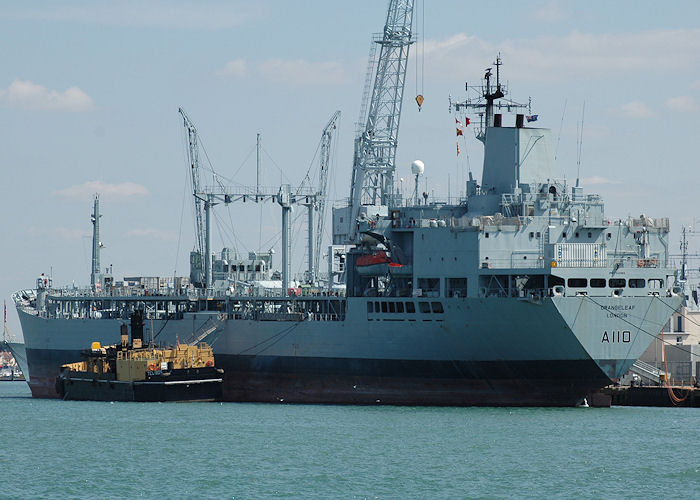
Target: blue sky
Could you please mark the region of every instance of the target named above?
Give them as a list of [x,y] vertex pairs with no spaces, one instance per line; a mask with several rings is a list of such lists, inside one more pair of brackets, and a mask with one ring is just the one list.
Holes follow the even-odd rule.
[[[386,1],[309,1],[0,2],[0,145],[2,228],[0,291],[7,300],[14,289],[30,287],[40,272],[53,272],[56,284],[89,283],[92,193],[102,192],[103,267],[113,263],[116,276],[188,274],[188,252],[193,246],[191,198],[185,193],[188,186],[184,131],[177,110],[181,105],[195,122],[216,172],[241,184],[255,183],[255,133],[263,134],[263,183],[272,186],[284,181],[297,186],[313,162],[322,127],[337,108],[343,112],[330,188],[332,201],[349,195],[353,132],[358,114],[371,34],[382,31]],[[409,65],[397,160],[397,177],[408,177],[412,159],[424,160],[429,191],[440,197],[460,191],[468,168],[480,177],[481,147],[470,135],[459,158],[455,154],[454,119],[448,112],[448,94],[462,99],[464,82],[476,83],[500,51],[512,98],[525,102],[531,95],[540,126],[551,127],[559,137],[558,160],[561,175],[572,181],[576,174],[576,132],[584,101],[586,108],[581,174],[586,191],[602,193],[610,217],[645,214],[672,218],[672,252],[677,246],[680,226],[693,224],[700,212],[693,209],[700,178],[696,148],[700,134],[700,2],[616,1],[560,2],[554,1],[466,2],[418,0],[416,29],[420,36]],[[216,225],[235,227],[214,237],[215,247],[236,246],[241,252],[278,246],[279,207],[220,209]],[[305,240],[298,211],[294,272],[301,271]],[[421,91],[426,100],[420,113],[412,99]],[[417,80],[415,54],[424,62]],[[20,332],[12,311],[9,327]]]

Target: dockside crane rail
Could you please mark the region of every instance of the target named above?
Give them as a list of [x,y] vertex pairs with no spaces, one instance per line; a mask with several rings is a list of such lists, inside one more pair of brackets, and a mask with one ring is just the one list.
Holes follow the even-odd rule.
[[[358,217],[361,205],[391,205],[394,201],[394,177],[397,140],[408,60],[409,48],[414,41],[412,30],[414,7],[414,0],[390,0],[386,21],[381,39],[377,40],[380,50],[376,65],[376,72],[365,126],[355,139],[355,145],[351,189],[351,220],[355,221]],[[352,222],[349,235],[351,240],[355,239],[356,225]]]

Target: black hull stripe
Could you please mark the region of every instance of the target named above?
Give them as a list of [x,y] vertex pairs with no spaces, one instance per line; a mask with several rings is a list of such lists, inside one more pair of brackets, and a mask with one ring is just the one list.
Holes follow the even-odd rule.
[[324,376],[360,376],[375,377],[473,380],[488,379],[517,379],[528,380],[535,379],[597,381],[611,382],[593,360],[492,361],[438,360],[403,360],[379,359],[286,357],[272,356],[238,356],[217,354],[215,363],[227,372],[245,372],[271,374],[290,374]]
[[[505,406],[571,406],[591,392],[607,385],[611,382],[593,360],[495,361],[372,360],[366,359],[281,357],[273,356],[236,356],[218,354],[216,358],[216,366],[224,369],[223,399],[229,401],[255,401],[307,403],[441,405],[467,406],[474,405]],[[54,386],[59,364],[56,358],[67,356],[65,351],[32,351],[31,386],[34,397],[56,397]]]

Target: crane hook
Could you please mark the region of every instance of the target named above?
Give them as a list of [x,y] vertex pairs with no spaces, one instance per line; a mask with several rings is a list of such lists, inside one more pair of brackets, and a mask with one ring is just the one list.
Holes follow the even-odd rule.
[[420,94],[418,95],[417,95],[415,99],[417,103],[419,108],[419,112],[421,111],[421,107],[424,101],[424,97]]

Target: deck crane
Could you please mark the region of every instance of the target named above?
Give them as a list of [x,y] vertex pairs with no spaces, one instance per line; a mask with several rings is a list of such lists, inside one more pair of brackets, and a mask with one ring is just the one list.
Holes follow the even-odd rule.
[[356,220],[360,213],[361,205],[388,206],[394,203],[394,177],[396,149],[408,58],[409,48],[414,41],[412,31],[414,0],[390,0],[383,35],[377,42],[380,48],[380,53],[376,66],[376,73],[365,125],[356,138],[353,166],[350,203],[350,225],[348,235],[350,241],[354,241],[356,234]]
[[313,226],[313,211],[309,209],[309,263],[308,278],[311,283],[319,276],[319,269],[325,217],[325,212],[327,197],[327,189],[328,173],[331,161],[331,150],[333,134],[341,115],[341,111],[336,111],[332,116],[324,128],[322,133],[320,149],[319,176],[318,188],[314,200],[315,210],[318,211],[315,230]]
[[182,115],[188,138],[188,157],[191,170],[192,185],[195,205],[196,243],[196,250],[190,254],[191,264],[191,274],[190,278],[193,283],[201,284],[203,279],[203,258],[205,254],[205,245],[204,208],[205,200],[201,198],[200,182],[199,175],[199,145],[197,129],[184,110],[180,107],[178,111]]

